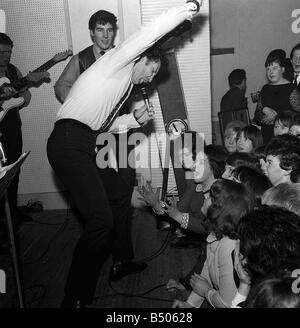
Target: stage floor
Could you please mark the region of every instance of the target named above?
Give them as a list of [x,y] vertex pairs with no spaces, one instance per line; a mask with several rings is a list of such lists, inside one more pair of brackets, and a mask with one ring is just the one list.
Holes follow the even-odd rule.
[[[135,259],[149,258],[152,254],[156,253],[167,239],[169,237],[166,247],[162,253],[148,262],[148,267],[142,273],[128,276],[117,282],[109,283],[108,275],[112,262],[111,256],[107,259],[101,271],[92,307],[99,308],[169,308],[176,295],[167,291],[164,285],[171,278],[182,277],[189,272],[195,263],[199,252],[197,248],[186,249],[170,248],[170,241],[174,238],[174,234],[157,230],[155,217],[151,211],[137,209],[134,214],[132,225],[132,238],[135,251]],[[80,226],[72,211],[60,210],[32,213],[33,221],[25,223],[18,232],[17,237],[24,285],[25,303],[27,308],[59,308],[63,295],[63,288],[71,261],[72,252],[80,235]],[[0,268],[6,272],[6,294],[0,294],[0,308],[13,308],[18,307],[16,286],[12,269],[10,255],[6,253],[0,255]],[[146,292],[157,286],[161,286],[146,294]]]

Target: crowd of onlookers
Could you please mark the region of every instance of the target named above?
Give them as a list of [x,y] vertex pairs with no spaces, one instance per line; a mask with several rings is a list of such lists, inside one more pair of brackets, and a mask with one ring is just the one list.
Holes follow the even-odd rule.
[[[184,234],[192,233],[202,240],[202,250],[193,268],[187,268],[187,277],[173,277],[167,284],[167,289],[178,291],[172,307],[300,307],[300,289],[297,285],[297,278],[300,273],[300,93],[291,77],[292,73],[300,70],[300,43],[291,52],[291,64],[288,69],[285,53],[279,49],[272,51],[265,62],[269,84],[261,90],[254,119],[249,125],[239,121],[232,121],[227,124],[224,134],[223,146],[206,145],[200,134],[192,131],[182,135],[178,154],[186,173],[186,189],[184,194],[178,201],[174,198],[167,202],[160,201],[157,194],[148,183],[141,191],[142,197],[157,215],[167,214]],[[221,110],[228,110],[228,96],[221,102]],[[244,76],[244,70],[239,70],[231,75],[230,80],[236,75]],[[192,136],[188,143],[184,142],[186,135]],[[195,146],[204,142],[204,150]],[[238,94],[235,89],[234,96]]]

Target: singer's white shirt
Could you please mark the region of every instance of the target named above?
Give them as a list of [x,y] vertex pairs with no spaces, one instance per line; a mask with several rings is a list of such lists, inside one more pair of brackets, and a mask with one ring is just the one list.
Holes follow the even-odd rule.
[[[184,6],[172,8],[160,15],[149,24],[140,28],[137,32],[133,33],[130,37],[100,58],[85,71],[81,74],[72,87],[65,101],[59,110],[57,116],[57,120],[69,118],[77,120],[87,125],[93,130],[98,130],[109,114],[120,101],[128,89],[134,87],[131,81],[134,64],[138,60],[140,55],[162,37],[186,19],[190,19],[195,13],[193,3],[186,3]],[[126,131],[131,128],[136,128],[140,126],[132,114],[123,115],[116,118],[108,131],[121,133]]]

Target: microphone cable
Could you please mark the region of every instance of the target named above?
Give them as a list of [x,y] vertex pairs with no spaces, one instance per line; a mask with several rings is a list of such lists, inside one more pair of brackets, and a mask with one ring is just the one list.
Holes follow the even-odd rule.
[[109,281],[109,286],[115,293],[117,295],[125,297],[139,298],[157,301],[162,301],[170,303],[174,302],[173,301],[173,299],[164,299],[164,298],[145,296],[155,290],[156,290],[166,286],[166,284],[161,284],[154,287],[142,293],[138,294],[133,294],[117,291],[112,285],[111,281]]

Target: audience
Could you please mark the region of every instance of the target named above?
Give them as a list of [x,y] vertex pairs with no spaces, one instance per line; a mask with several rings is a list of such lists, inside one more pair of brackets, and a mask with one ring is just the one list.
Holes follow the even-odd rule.
[[295,115],[293,121],[290,126],[289,133],[292,135],[297,136],[295,137],[300,138],[300,114],[296,114],[298,115]]
[[234,278],[232,253],[236,245],[237,231],[239,220],[246,214],[252,211],[255,203],[253,194],[243,184],[228,180],[221,179],[216,181],[212,186],[210,192],[211,204],[208,209],[207,214],[210,234],[207,239],[207,246],[206,251],[207,257],[201,273],[196,273],[190,278],[190,283],[193,290],[186,301],[175,300],[173,306],[181,308],[192,307],[200,307],[205,299],[211,306],[219,308],[229,307],[237,289]]
[[194,132],[188,132],[184,135],[190,134],[192,137],[190,146],[186,147],[183,141],[183,149],[178,149],[179,153],[179,158],[181,158],[183,167],[186,169],[186,190],[178,203],[174,196],[169,203],[159,201],[158,195],[154,193],[149,182],[147,188],[145,187],[139,192],[142,197],[141,199],[154,209],[157,214],[168,214],[169,217],[179,224],[181,228],[187,230],[200,234],[207,235],[207,229],[204,216],[201,211],[205,198],[208,196],[211,186],[217,178],[221,178],[224,170],[226,153],[223,149],[218,146],[210,145],[204,147],[204,153],[201,147],[196,147],[196,143],[200,143],[200,135]]
[[241,69],[235,69],[229,74],[228,79],[229,84],[230,88],[228,92],[222,97],[220,107],[220,111],[222,112],[239,110],[248,108],[247,102],[247,98],[245,98],[245,94],[247,86],[246,81],[246,74],[245,70]]
[[247,299],[246,306],[248,308],[300,308],[300,293],[293,291],[292,287],[294,282],[295,282],[295,278],[288,276],[284,276],[282,277],[267,277],[251,288],[251,290]]
[[245,166],[240,166],[234,170],[233,173],[233,180],[237,182],[242,183],[253,192],[257,201],[257,205],[261,204],[261,199],[263,195],[271,186],[271,184],[269,180],[266,175],[252,168]]
[[274,136],[285,134],[289,133],[289,131],[294,119],[294,117],[296,114],[295,112],[291,111],[283,111],[279,113],[278,113],[275,119],[274,124]]
[[265,146],[263,145],[264,146],[257,147],[254,151],[253,153],[258,160],[259,160],[260,164],[260,168],[262,172],[266,175],[267,174],[266,167],[266,159],[265,150]]
[[261,130],[263,137],[264,144],[268,143],[274,135],[274,121],[278,113],[287,110],[300,111],[300,94],[294,87],[293,83],[292,83],[284,77],[286,58],[285,52],[281,49],[272,50],[267,57],[265,64],[266,69],[266,73],[269,83],[264,85],[260,93],[260,97],[255,111],[254,120],[255,123],[261,126]]
[[226,125],[224,133],[224,138],[223,143],[228,153],[231,153],[236,152],[237,148],[237,134],[240,130],[242,128],[246,126],[246,125],[244,122],[240,121],[231,121]]
[[238,132],[237,137],[237,151],[239,152],[250,153],[254,152],[256,148],[262,146],[263,144],[263,140],[261,132],[259,128],[253,125],[250,125],[243,128]]
[[262,204],[271,206],[275,206],[284,208],[300,216],[300,183],[281,183],[267,190],[263,195],[262,200]]
[[296,88],[300,91],[300,43],[297,43],[292,49],[290,55],[290,59],[292,64],[293,70],[293,83]]
[[238,304],[246,299],[252,286],[264,279],[272,275],[276,275],[276,277],[282,277],[282,275],[290,275],[295,269],[299,268],[300,260],[300,217],[294,213],[282,208],[276,207],[263,206],[263,207],[252,212],[246,215],[240,220],[238,229],[239,241],[236,248],[235,255],[235,268],[240,278],[240,282],[238,291],[232,303],[232,307],[237,307]]
[[274,137],[266,147],[265,151],[266,155],[266,167],[267,175],[273,186],[277,185],[284,182],[292,183],[291,176],[293,175],[293,171],[300,169],[300,140],[294,136],[287,134]]
[[225,161],[225,170],[222,176],[222,178],[227,179],[232,179],[233,170],[240,166],[246,166],[251,167],[259,171],[261,166],[258,158],[254,155],[250,153],[233,153],[228,155]]

